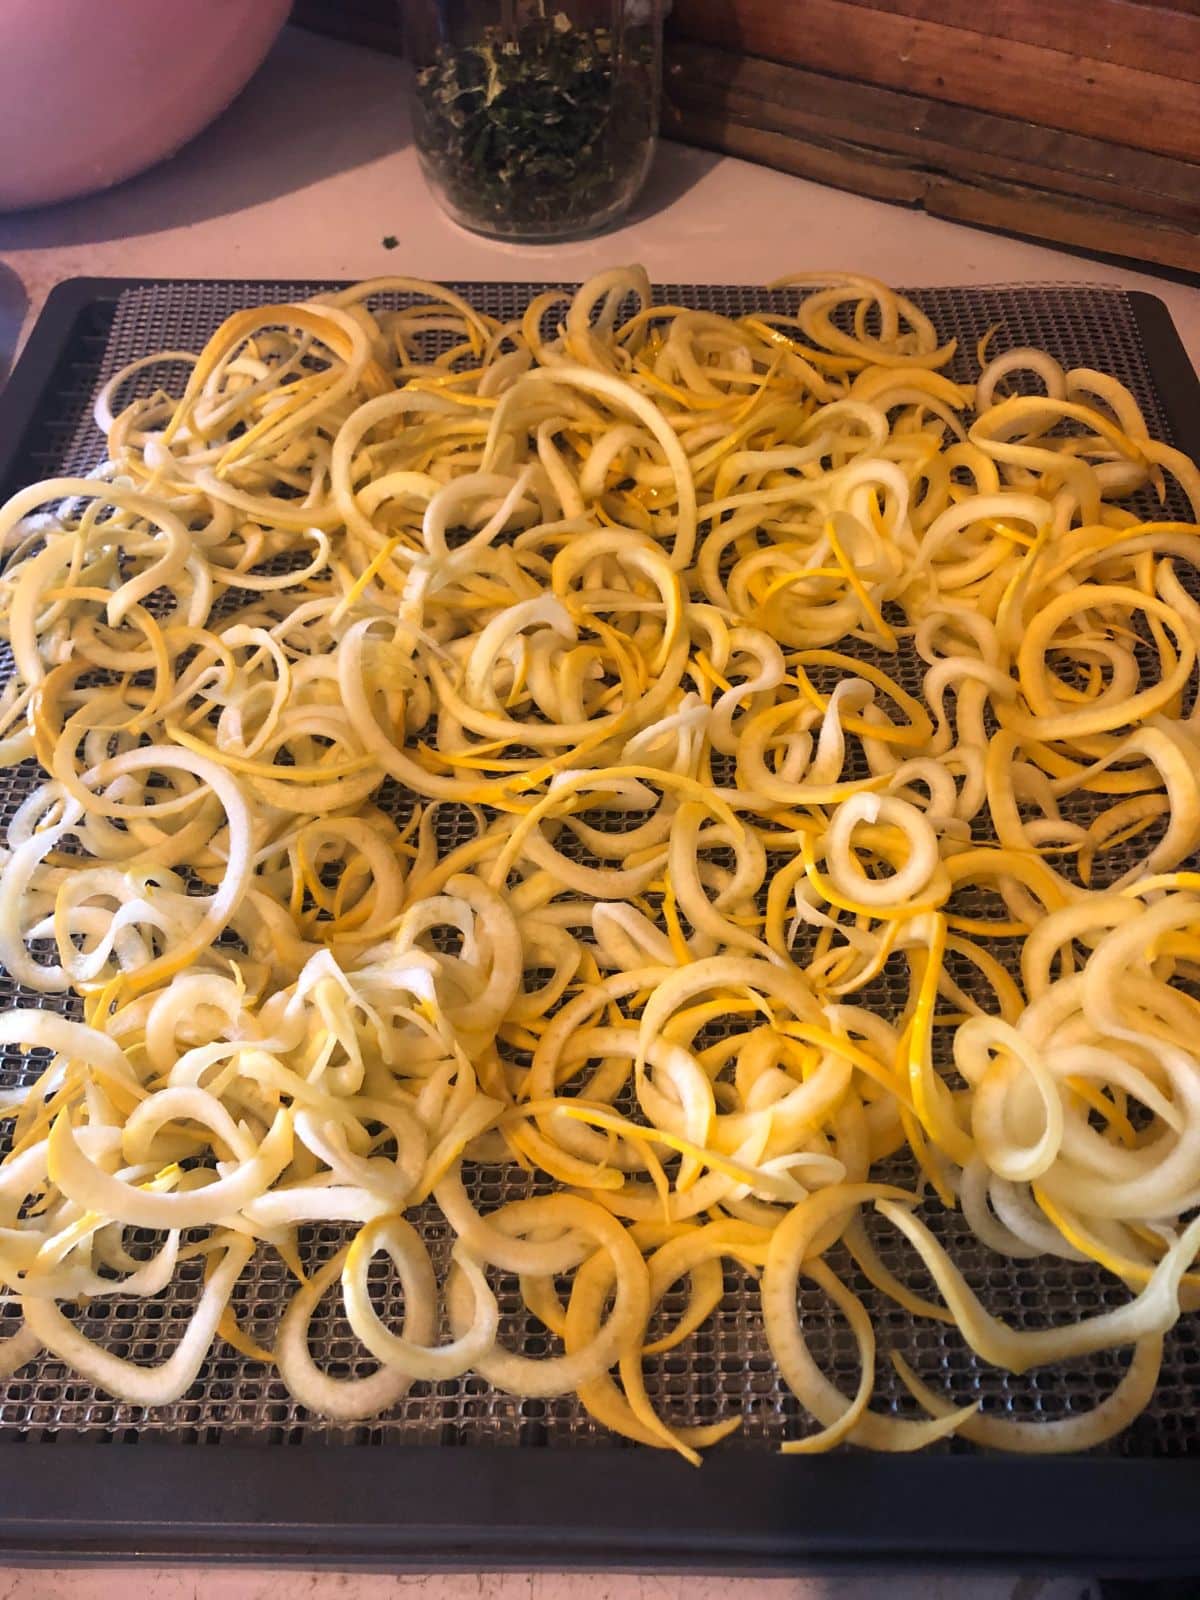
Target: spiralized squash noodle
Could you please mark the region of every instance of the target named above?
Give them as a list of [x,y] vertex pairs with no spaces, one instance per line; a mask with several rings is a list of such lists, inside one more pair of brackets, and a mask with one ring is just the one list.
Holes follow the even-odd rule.
[[[721,1305],[725,1262],[758,1275],[768,1344],[809,1422],[785,1450],[917,1449],[955,1432],[994,1449],[1075,1450],[1110,1438],[1150,1400],[1166,1334],[1200,1289],[1200,873],[1197,524],[1141,518],[1125,500],[1172,479],[1200,515],[1200,469],[1150,433],[1122,384],[1026,347],[998,351],[968,383],[944,375],[955,349],[903,295],[851,273],[798,277],[796,312],[731,318],[655,304],[645,272],[629,267],[539,298],[504,326],[437,286],[401,277],[234,314],[186,364],[183,392],[124,399],[151,356],[112,378],[95,405],[109,457],[93,476],[32,484],[0,510],[0,619],[14,665],[0,698],[0,762],[40,768],[0,850],[0,960],[26,990],[78,997],[77,1021],[31,1007],[0,1015],[0,1042],[41,1052],[0,1100],[11,1138],[0,1171],[0,1278],[24,1319],[0,1350],[6,1374],[46,1349],[110,1393],[152,1407],[186,1393],[218,1338],[265,1362],[312,1412],[352,1421],[470,1370],[518,1397],[573,1393],[603,1426],[694,1461],[740,1419],[695,1426],[654,1409],[643,1364],[687,1340]],[[1128,1371],[1089,1415],[1011,1422],[956,1405],[894,1355],[917,1414],[872,1411],[880,1330],[827,1255],[840,1240],[872,1286],[910,1316],[954,1324],[977,1358],[1015,1374],[1101,1349],[1130,1348]],[[1129,1291],[1101,1315],[1017,1330],[988,1313],[929,1224],[954,1207],[988,1251],[1093,1262]],[[146,1368],[95,1345],[63,1310],[84,1296],[155,1296],[200,1256],[205,1280],[171,1359]],[[232,1295],[255,1250],[277,1251],[297,1280],[269,1350],[238,1327]],[[858,1358],[852,1394],[814,1361],[796,1293],[802,1277],[847,1322]],[[377,1368],[354,1378],[322,1371],[309,1346],[312,1319],[332,1295]],[[467,1181],[476,1163],[500,1161],[540,1174],[545,1191],[480,1211]],[[496,1290],[505,1273],[556,1344],[544,1357],[507,1347]],[[883,1262],[867,1223],[907,1239],[936,1288],[922,1295]],[[339,1223],[344,1246],[306,1276],[300,1231]],[[436,1211],[454,1240],[444,1282],[415,1222]],[[399,1324],[379,1296],[381,1256],[403,1296]],[[872,995],[885,968],[907,991],[890,1013]],[[920,663],[920,695],[899,681],[901,657]]]

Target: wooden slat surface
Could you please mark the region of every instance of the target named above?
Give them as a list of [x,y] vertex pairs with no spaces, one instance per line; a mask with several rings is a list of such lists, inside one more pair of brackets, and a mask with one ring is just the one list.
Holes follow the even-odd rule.
[[665,85],[671,100],[767,130],[825,141],[836,140],[901,155],[908,161],[969,178],[987,176],[1034,186],[1188,223],[1200,230],[1200,165],[917,96],[676,39],[668,46]]
[[804,0],[800,5],[771,0],[688,0],[677,8],[674,25],[680,35],[757,56],[809,66],[819,70],[1186,159],[1200,160],[1200,84],[988,35],[973,30],[867,8],[854,0]]
[[1177,5],[1137,4],[1130,0],[849,0],[860,8],[938,22],[988,35],[1194,82],[1200,80],[1200,10],[1191,13]]

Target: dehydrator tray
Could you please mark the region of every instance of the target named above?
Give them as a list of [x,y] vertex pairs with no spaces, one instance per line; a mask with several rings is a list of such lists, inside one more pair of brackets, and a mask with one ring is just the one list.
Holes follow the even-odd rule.
[[[145,1552],[167,1557],[461,1567],[509,1565],[766,1569],[900,1562],[1143,1574],[1200,1571],[1200,1318],[1184,1318],[1170,1338],[1158,1391],[1144,1415],[1102,1454],[1053,1460],[997,1456],[955,1443],[924,1457],[882,1458],[851,1450],[816,1460],[779,1457],[777,1444],[806,1427],[767,1351],[752,1280],[731,1268],[724,1304],[704,1328],[646,1370],[650,1395],[682,1419],[707,1420],[735,1409],[745,1417],[741,1432],[710,1453],[700,1472],[665,1454],[615,1443],[574,1400],[516,1400],[473,1377],[415,1388],[393,1411],[361,1425],[333,1424],[306,1413],[267,1369],[218,1342],[188,1395],[154,1412],[114,1400],[47,1354],[0,1383],[0,1558],[57,1560]],[[246,305],[302,297],[328,285],[292,282],[76,280],[54,290],[0,401],[0,499],[36,478],[88,471],[104,454],[90,415],[95,388],[128,362],[162,349],[197,349],[227,314]],[[1161,302],[1117,289],[1057,286],[924,289],[913,297],[960,346],[948,375],[969,379],[978,338],[997,325],[995,349],[1034,343],[1067,364],[1108,370],[1133,390],[1153,433],[1200,457],[1200,386]],[[994,1412],[1058,1416],[1089,1407],[1116,1382],[1124,1359],[1113,1352],[1014,1379],[976,1362],[954,1329],[916,1324],[849,1271],[889,1346],[964,1401],[977,1396]],[[990,1311],[1026,1328],[1122,1299],[1122,1290],[1099,1269],[1056,1261],[1012,1262],[985,1252],[954,1214],[934,1224]],[[134,1360],[162,1361],[197,1286],[184,1273],[155,1301],[94,1303],[80,1311],[82,1330]],[[287,1292],[282,1262],[263,1253],[238,1290],[239,1315],[265,1340]],[[732,314],[789,303],[789,293],[726,285],[662,285],[657,298]],[[853,1382],[855,1351],[821,1296],[802,1300],[812,1350],[829,1375]],[[467,283],[454,286],[481,309],[508,319],[547,284]],[[366,1354],[331,1311],[314,1321],[314,1353],[350,1372]],[[474,1200],[486,1209],[528,1190],[518,1169],[481,1167],[473,1179]],[[523,1312],[516,1286],[497,1279],[506,1342],[533,1348],[542,1331]],[[0,825],[35,780],[29,767],[0,772]],[[23,994],[0,971],[0,1008],[19,1002],[70,1008],[68,998]],[[333,1227],[312,1228],[304,1249],[315,1262],[341,1242]],[[875,1405],[909,1405],[882,1358]],[[25,1063],[12,1051],[0,1058],[0,1082],[15,1082]],[[148,387],[180,375],[151,368],[134,380]],[[422,1226],[436,1254],[438,1215],[431,1207]]]

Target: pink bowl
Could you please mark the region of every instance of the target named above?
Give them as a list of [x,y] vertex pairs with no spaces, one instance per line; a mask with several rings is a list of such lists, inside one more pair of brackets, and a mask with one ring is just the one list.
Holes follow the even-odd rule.
[[0,0],[0,211],[64,200],[111,185],[169,156],[226,108],[263,60],[286,19],[291,0],[37,0]]

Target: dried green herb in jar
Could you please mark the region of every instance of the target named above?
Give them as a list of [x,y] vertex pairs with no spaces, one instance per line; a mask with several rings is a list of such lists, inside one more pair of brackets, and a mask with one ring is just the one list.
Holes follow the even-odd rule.
[[650,25],[629,24],[615,37],[613,28],[576,26],[561,12],[528,20],[510,30],[498,25],[483,28],[475,41],[455,48],[444,44],[417,77],[418,143],[424,162],[452,214],[469,226],[500,235],[549,238],[598,226],[623,209],[642,182],[653,150],[657,118],[657,39]]

